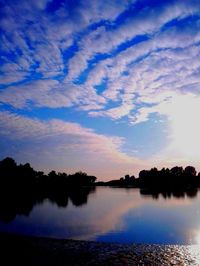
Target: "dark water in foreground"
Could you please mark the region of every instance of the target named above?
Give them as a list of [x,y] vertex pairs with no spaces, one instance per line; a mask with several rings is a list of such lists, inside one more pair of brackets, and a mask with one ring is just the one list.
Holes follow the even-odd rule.
[[177,194],[173,195],[169,198],[165,198],[162,194],[157,198],[147,195],[141,195],[139,189],[110,188],[106,187],[98,187],[90,193],[84,201],[77,201],[74,199],[69,199],[65,207],[58,207],[58,205],[48,200],[34,206],[31,212],[26,215],[22,214],[16,214],[15,218],[8,220],[3,219],[0,212],[0,231],[47,237],[80,239],[110,242],[131,243],[147,243],[170,244],[200,244],[200,193],[194,194]]

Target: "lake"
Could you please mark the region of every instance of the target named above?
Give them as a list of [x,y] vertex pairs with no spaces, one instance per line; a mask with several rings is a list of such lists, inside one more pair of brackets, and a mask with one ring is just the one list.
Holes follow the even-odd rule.
[[73,195],[63,204],[58,204],[47,199],[33,206],[32,209],[24,211],[22,208],[8,217],[2,202],[0,205],[0,231],[14,233],[29,235],[61,238],[65,238],[109,242],[132,243],[176,244],[200,244],[200,193],[180,193],[157,195],[142,195],[139,189],[133,189],[102,187],[98,187],[90,191],[86,197],[76,199]]

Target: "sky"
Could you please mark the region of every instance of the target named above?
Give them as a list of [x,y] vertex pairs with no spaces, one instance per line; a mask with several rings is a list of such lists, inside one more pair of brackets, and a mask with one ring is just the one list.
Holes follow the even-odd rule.
[[108,0],[104,1],[98,0],[0,0],[0,159],[12,157],[19,163],[29,162],[35,169],[47,172],[53,169],[70,173],[81,170],[98,177],[98,180],[107,180],[129,174],[137,175],[140,170],[155,167],[171,167],[175,165],[194,165],[200,172],[200,0]]

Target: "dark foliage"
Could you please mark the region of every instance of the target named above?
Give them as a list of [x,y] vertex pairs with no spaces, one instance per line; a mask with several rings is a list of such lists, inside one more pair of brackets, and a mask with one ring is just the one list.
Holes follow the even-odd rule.
[[133,176],[125,175],[125,177],[121,177],[120,179],[116,180],[111,180],[107,182],[99,182],[95,184],[99,185],[103,185],[117,187],[136,187],[136,178]]
[[166,168],[161,169],[160,171],[156,168],[152,168],[151,170],[147,171],[148,170],[143,170],[139,173],[139,177],[137,181],[139,187],[148,188],[150,188],[156,190],[164,189],[165,190],[189,190],[193,188],[199,187],[200,183],[200,180],[199,175],[196,175],[196,171],[194,167],[192,166],[188,166],[184,169],[181,167],[176,166],[170,169]]
[[126,175],[117,180],[113,180],[106,182],[98,182],[97,185],[103,185],[117,187],[133,187],[140,188],[140,193],[143,195],[150,195],[154,198],[157,199],[160,193],[164,198],[168,198],[173,197],[179,198],[187,196],[188,197],[195,197],[197,194],[197,190],[200,186],[200,173],[198,174],[193,166],[187,166],[184,170],[183,167],[176,166],[170,169],[166,168],[159,170],[157,168],[153,168],[150,170],[144,170],[140,171],[138,179],[133,176]]
[[191,198],[196,197],[198,190],[200,186],[200,174],[197,175],[194,166],[187,166],[184,170],[183,167],[176,166],[170,169],[166,168],[161,169],[160,172],[157,168],[153,168],[149,171],[143,170],[139,173],[139,177],[137,181],[137,186],[140,187],[140,193],[143,195],[150,195],[156,200],[161,194],[163,198],[171,198],[172,196],[178,198],[190,197]]
[[60,207],[67,207],[69,198],[75,206],[80,206],[87,203],[88,194],[95,190],[94,184],[96,177],[87,175],[86,173],[78,172],[72,175],[68,175],[65,173],[57,173],[53,170],[47,175],[40,171],[36,171],[27,163],[23,165],[17,165],[15,161],[11,158],[6,158],[0,162],[0,220],[8,222],[14,219],[17,213],[18,214],[30,215],[29,214],[35,204],[42,202],[46,199],[56,203]]

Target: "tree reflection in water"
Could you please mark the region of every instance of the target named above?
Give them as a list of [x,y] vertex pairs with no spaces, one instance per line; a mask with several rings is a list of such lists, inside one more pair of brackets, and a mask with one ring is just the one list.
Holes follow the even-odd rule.
[[179,199],[188,198],[193,198],[197,197],[198,192],[198,188],[191,188],[187,190],[181,190],[183,189],[177,190],[179,189],[173,190],[157,190],[150,188],[142,188],[140,189],[140,193],[142,196],[146,196],[153,197],[151,198],[158,200],[160,196],[164,198],[165,199],[169,199],[174,197],[175,198]]
[[79,172],[72,175],[68,175],[65,173],[58,173],[51,171],[47,176],[42,172],[35,171],[28,163],[24,165],[17,165],[15,161],[11,158],[6,158],[0,162],[0,220],[7,223],[11,222],[18,214],[22,214],[28,216],[35,205],[41,203],[47,199],[61,207],[67,207],[69,199],[70,199],[73,205],[77,207],[87,203],[88,197],[89,194],[95,191],[94,183],[97,177],[89,176],[85,173]]

